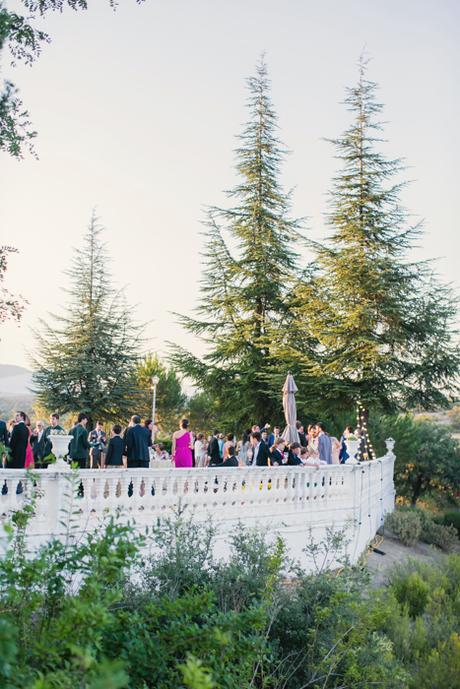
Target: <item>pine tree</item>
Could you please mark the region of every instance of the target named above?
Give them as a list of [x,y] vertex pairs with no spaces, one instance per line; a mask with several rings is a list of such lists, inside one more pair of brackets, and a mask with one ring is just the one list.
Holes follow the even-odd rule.
[[[172,360],[179,369],[213,399],[223,421],[238,424],[274,419],[281,408],[281,378],[286,375],[283,363],[272,359],[271,346],[282,335],[288,319],[287,296],[298,274],[297,258],[294,243],[301,240],[298,230],[299,223],[289,218],[290,198],[282,190],[279,179],[280,167],[285,153],[277,137],[277,120],[270,98],[270,83],[263,57],[257,68],[256,75],[248,80],[249,95],[248,106],[250,118],[239,138],[240,144],[236,151],[239,184],[226,194],[233,203],[229,209],[211,208],[206,222],[205,265],[201,288],[202,297],[196,318],[180,317],[182,323],[188,331],[201,337],[209,346],[202,360],[179,347],[173,347]],[[282,372],[276,386],[267,385],[267,372],[274,366]]]
[[123,292],[115,290],[110,284],[110,277],[107,266],[108,260],[106,248],[101,239],[102,228],[93,214],[81,248],[75,250],[70,269],[67,273],[71,285],[66,291],[70,300],[64,315],[50,315],[50,321],[41,321],[41,332],[35,333],[37,340],[37,352],[33,358],[34,372],[33,380],[39,402],[49,409],[65,413],[83,411],[89,415],[91,424],[96,421],[126,420],[132,410],[135,368],[138,358],[138,349],[141,329],[133,324],[130,310],[125,303]]
[[326,407],[349,407],[357,402],[361,404],[360,423],[366,423],[370,406],[391,411],[419,406],[425,409],[448,404],[450,391],[455,390],[460,361],[459,348],[452,329],[456,308],[450,290],[437,281],[428,262],[416,263],[409,261],[408,252],[421,232],[420,224],[411,226],[400,202],[401,183],[397,181],[402,169],[401,160],[389,160],[379,151],[381,124],[377,119],[383,107],[376,100],[377,85],[366,78],[367,60],[360,59],[358,85],[348,89],[345,103],[354,116],[353,122],[341,137],[333,140],[342,168],[334,180],[328,222],[332,232],[325,245],[316,245],[317,261],[313,278],[297,291],[296,327],[314,343],[306,352],[294,346],[291,352],[309,381],[315,380],[314,396]]

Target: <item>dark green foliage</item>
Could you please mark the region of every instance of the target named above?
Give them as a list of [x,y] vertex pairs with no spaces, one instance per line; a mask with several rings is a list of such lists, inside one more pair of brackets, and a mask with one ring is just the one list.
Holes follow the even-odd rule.
[[[27,12],[27,17],[9,10],[0,1],[0,55],[3,48],[8,47],[13,59],[12,66],[20,59],[30,65],[41,53],[42,45],[50,42],[50,37],[43,30],[35,28],[34,24],[40,17],[51,11],[61,12],[68,7],[74,10],[86,10],[88,6],[87,0],[21,0]],[[0,152],[5,152],[18,159],[22,158],[26,150],[34,154],[32,143],[37,134],[32,128],[28,112],[24,107],[18,95],[18,90],[12,82],[6,81],[0,94]],[[108,0],[111,7],[115,10],[119,2],[115,0]],[[135,0],[139,4],[144,0]]]
[[438,564],[428,565],[413,561],[396,569],[390,580],[389,587],[385,597],[387,602],[392,608],[392,614],[387,617],[382,629],[389,637],[394,645],[395,653],[409,672],[408,688],[413,689],[455,689],[459,688],[460,652],[460,556],[451,554]]
[[195,431],[205,431],[212,432],[219,424],[219,401],[214,399],[209,393],[203,392],[198,392],[190,398],[187,403],[187,418],[189,418],[191,426]]
[[[277,341],[283,340],[290,323],[289,300],[295,282],[299,276],[295,246],[302,239],[298,233],[299,223],[289,218],[289,195],[284,194],[279,181],[280,168],[285,152],[277,137],[276,117],[270,98],[270,85],[264,60],[258,66],[256,76],[248,79],[249,93],[248,106],[250,118],[239,138],[240,145],[236,152],[239,183],[228,195],[233,204],[229,209],[211,208],[208,214],[204,256],[205,266],[202,281],[202,298],[195,318],[181,316],[180,320],[188,331],[202,338],[210,348],[201,360],[178,346],[173,347],[172,359],[176,366],[212,399],[222,424],[239,428],[259,422],[277,419],[281,411],[281,390],[287,371],[287,363],[273,356],[272,351]],[[267,375],[272,368],[278,373],[274,378]]]
[[432,514],[423,509],[415,508],[402,507],[397,509],[386,517],[385,522],[385,527],[389,529],[405,545],[409,546],[414,544],[419,540],[437,547],[447,552],[452,551],[457,543],[457,533],[455,528],[451,525],[438,523]]
[[[270,545],[260,533],[249,531],[235,523],[232,553],[226,563],[217,561],[212,554],[213,530],[192,524],[184,514],[156,526],[149,536],[155,555],[147,557],[139,551],[146,541],[131,527],[108,520],[96,534],[81,537],[72,530],[72,506],[67,519],[70,525],[65,543],[51,542],[32,558],[26,555],[24,535],[34,502],[16,515],[9,529],[11,541],[5,557],[0,562],[0,678],[2,689],[241,689],[299,689],[303,687],[326,689],[377,687],[381,689],[456,689],[458,677],[460,614],[460,558],[454,555],[431,567],[413,563],[395,571],[386,590],[369,590],[364,572],[344,566],[341,572],[325,572],[311,577],[287,562],[282,542],[276,540]],[[294,574],[296,579],[285,580],[284,576]],[[68,483],[73,491],[73,476]]]
[[23,157],[24,149],[28,149],[30,153],[35,153],[31,142],[36,136],[36,132],[31,128],[31,124],[28,113],[18,95],[18,92],[13,83],[9,81],[5,81],[0,96],[0,151],[4,151],[10,155],[19,159]]
[[421,540],[427,543],[435,546],[446,552],[452,552],[457,544],[458,540],[456,528],[451,525],[438,524],[430,515],[429,518],[422,520],[422,527]]
[[94,214],[80,247],[74,250],[71,267],[67,274],[72,284],[67,291],[69,302],[65,315],[52,315],[50,321],[41,321],[41,331],[37,334],[37,352],[33,359],[34,373],[33,380],[39,402],[50,410],[58,410],[63,413],[85,411],[92,421],[126,420],[132,412],[132,397],[141,328],[133,325],[131,310],[125,303],[123,293],[114,289],[110,284],[110,277],[107,266],[108,261],[106,249],[100,238],[102,230]]
[[[12,253],[18,253],[16,248],[9,246],[0,246],[0,324],[8,319],[12,319],[18,321],[21,319],[26,302],[22,297],[13,294],[3,286],[8,266],[8,255]],[[1,109],[1,95],[0,97],[0,111]]]
[[454,526],[457,531],[458,536],[460,539],[460,510],[451,510],[444,513],[442,517],[442,524]]
[[451,434],[448,427],[422,420],[416,420],[410,415],[376,417],[370,426],[371,436],[376,447],[378,456],[381,456],[384,450],[384,438],[392,437],[396,441],[395,450],[396,457],[395,472],[395,483],[398,494],[408,498],[414,506],[421,496],[432,494],[442,493],[453,500],[460,491],[460,450],[458,442]]
[[178,422],[186,404],[186,397],[182,390],[181,382],[174,370],[164,365],[157,355],[149,353],[138,363],[135,373],[135,386],[133,392],[133,409],[145,418],[152,416],[152,376],[157,375],[159,379],[157,389],[155,422],[159,425],[161,430],[169,432],[176,429]]
[[453,328],[457,303],[451,291],[437,281],[428,263],[411,263],[409,253],[420,233],[420,225],[411,226],[400,201],[402,185],[398,179],[402,168],[400,160],[389,160],[379,151],[381,124],[378,119],[382,109],[375,96],[377,85],[366,78],[367,60],[361,59],[358,85],[348,89],[345,103],[354,116],[353,122],[343,135],[332,141],[343,167],[334,180],[328,219],[331,235],[324,246],[314,244],[318,262],[310,281],[299,283],[297,294],[298,300],[292,340],[287,343],[287,353],[297,361],[299,387],[310,388],[312,399],[320,397],[327,406],[349,408],[359,399],[368,410],[370,406],[388,411],[412,408],[417,405],[426,408],[447,405],[456,385],[460,364],[460,352]]
[[[18,159],[22,158],[25,148],[33,153],[32,140],[36,137],[36,132],[32,130],[28,113],[25,109],[18,95],[18,91],[11,81],[5,81],[0,95],[0,152],[5,152]],[[41,42],[46,41],[47,37],[42,31],[33,29],[26,18],[6,9],[0,1],[0,54],[6,45],[9,45],[14,58],[24,60],[29,63],[37,56]]]

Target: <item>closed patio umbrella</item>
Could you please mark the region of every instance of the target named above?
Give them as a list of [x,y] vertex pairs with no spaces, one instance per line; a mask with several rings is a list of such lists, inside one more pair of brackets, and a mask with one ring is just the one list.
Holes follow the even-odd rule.
[[295,394],[298,390],[293,377],[289,372],[283,387],[283,407],[287,426],[281,436],[287,443],[299,442],[299,435],[296,426],[297,416]]

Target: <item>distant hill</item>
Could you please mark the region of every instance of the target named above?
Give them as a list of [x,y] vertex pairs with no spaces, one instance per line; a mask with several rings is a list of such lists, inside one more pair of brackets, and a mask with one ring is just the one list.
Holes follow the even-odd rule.
[[32,372],[24,367],[14,365],[0,364],[0,397],[9,396],[28,396],[32,394],[29,388],[32,386]]

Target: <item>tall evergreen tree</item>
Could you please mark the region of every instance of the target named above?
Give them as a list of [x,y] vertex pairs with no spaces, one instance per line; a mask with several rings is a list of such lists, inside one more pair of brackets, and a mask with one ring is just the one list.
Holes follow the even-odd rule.
[[309,283],[302,285],[297,294],[296,323],[299,333],[305,333],[301,347],[293,346],[290,353],[308,379],[317,382],[311,392],[327,406],[349,406],[358,401],[362,404],[360,421],[366,421],[370,406],[389,410],[417,407],[428,408],[447,404],[450,391],[455,390],[460,361],[460,355],[456,335],[451,329],[456,307],[450,290],[437,281],[428,262],[415,263],[408,260],[408,252],[421,231],[420,225],[409,226],[407,215],[400,202],[401,183],[396,180],[402,169],[401,160],[389,160],[379,151],[381,124],[377,119],[382,109],[375,96],[377,85],[366,77],[367,61],[362,59],[359,66],[359,79],[356,86],[348,89],[345,103],[354,116],[353,122],[342,136],[332,141],[343,167],[334,180],[328,221],[332,232],[325,245],[316,245],[317,256],[316,271]]
[[66,290],[70,301],[64,314],[50,316],[50,321],[41,321],[41,332],[36,332],[37,352],[33,358],[34,372],[33,380],[39,401],[49,409],[64,412],[84,411],[88,414],[92,423],[98,419],[104,421],[126,419],[132,411],[132,399],[141,328],[133,324],[130,310],[125,303],[123,292],[115,290],[110,284],[110,275],[107,268],[108,259],[105,245],[101,240],[102,228],[93,214],[81,247],[75,250],[70,269],[67,273],[71,286]]
[[172,359],[178,368],[215,401],[223,420],[238,424],[270,419],[277,415],[281,406],[281,385],[268,387],[265,373],[275,364],[271,352],[272,343],[282,336],[288,314],[286,296],[295,281],[298,271],[294,242],[299,241],[298,222],[289,218],[290,198],[283,192],[279,179],[281,163],[285,153],[277,137],[277,120],[270,98],[270,86],[265,61],[261,59],[254,77],[248,79],[249,95],[248,106],[250,117],[239,139],[240,144],[236,151],[236,167],[240,181],[227,195],[233,201],[230,209],[210,208],[206,224],[205,266],[201,289],[202,295],[197,318],[181,316],[180,320],[188,331],[201,337],[208,345],[207,352],[201,360],[178,346],[173,347]]

